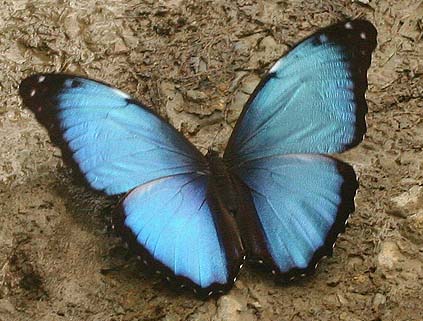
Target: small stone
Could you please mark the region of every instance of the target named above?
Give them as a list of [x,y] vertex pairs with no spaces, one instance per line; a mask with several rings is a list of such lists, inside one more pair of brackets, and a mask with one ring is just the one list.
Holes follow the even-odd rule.
[[1,299],[0,302],[0,315],[8,314],[12,314],[16,311],[14,306],[13,305],[9,300],[5,299]]
[[257,310],[261,310],[263,308],[261,304],[257,301],[255,301],[249,304]]
[[390,210],[391,214],[395,214],[401,217],[407,217],[416,213],[416,212],[423,204],[423,187],[419,186],[413,186],[408,191],[401,194],[391,199],[392,203],[392,207]]
[[242,319],[240,312],[242,311],[243,307],[242,303],[237,296],[231,295],[225,295],[220,298],[217,303],[217,311],[215,315],[212,320],[215,321],[227,320],[236,321],[241,321]]
[[412,186],[409,191],[405,192],[400,195],[396,197],[392,198],[392,200],[396,205],[400,207],[404,207],[410,204],[411,203],[415,203],[421,195],[423,192],[423,187],[419,186]]
[[378,264],[381,268],[390,270],[393,269],[400,258],[402,256],[396,243],[391,241],[386,241],[381,245],[381,249],[379,253],[377,258]]
[[63,26],[66,34],[70,39],[75,39],[79,37],[81,32],[79,23],[77,15],[72,13],[65,18],[63,22]]
[[254,74],[253,74],[246,77],[245,78],[242,82],[242,85],[241,90],[245,93],[250,95],[252,94],[259,83],[261,78]]
[[338,301],[339,301],[341,305],[348,305],[349,301],[341,294],[339,293],[335,294],[337,295]]
[[166,105],[166,110],[172,109],[173,110],[178,112],[182,112],[184,109],[185,104],[184,101],[182,94],[175,92],[174,96],[169,98]]
[[238,289],[245,289],[247,288],[245,284],[240,280],[237,280],[236,284],[235,282],[235,287]]
[[265,50],[278,50],[279,47],[277,43],[273,37],[272,36],[268,36],[264,38],[263,38],[260,43],[260,48],[261,48]]
[[385,304],[386,302],[386,298],[383,294],[377,293],[374,297],[373,301],[373,305],[376,309],[377,308],[380,306]]
[[129,50],[124,41],[120,38],[116,38],[114,45],[114,53],[116,53],[116,54],[128,52],[128,50]]
[[326,284],[331,287],[336,287],[340,282],[340,277],[338,276],[334,276],[332,277],[328,280],[327,280]]
[[404,220],[401,226],[401,234],[418,246],[422,246],[423,244],[423,210],[420,210],[415,214],[408,217]]
[[345,312],[341,312],[339,316],[339,320],[346,321],[358,321],[359,319],[350,313]]
[[335,294],[324,295],[324,301],[323,301],[325,306],[329,308],[332,307],[339,307],[342,305]]
[[353,256],[350,258],[349,259],[347,264],[352,267],[360,267],[363,263],[363,259],[359,256]]
[[196,90],[188,90],[186,93],[186,95],[187,99],[188,99],[195,102],[200,102],[205,101],[208,97],[206,93]]

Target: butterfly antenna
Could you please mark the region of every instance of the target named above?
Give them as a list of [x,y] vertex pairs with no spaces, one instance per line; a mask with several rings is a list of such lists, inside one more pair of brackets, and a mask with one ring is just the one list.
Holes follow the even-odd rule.
[[216,133],[212,141],[211,148],[212,149],[217,150],[216,146],[216,142],[217,138],[221,132],[223,128],[223,124],[221,123],[220,122],[219,128],[216,132]]

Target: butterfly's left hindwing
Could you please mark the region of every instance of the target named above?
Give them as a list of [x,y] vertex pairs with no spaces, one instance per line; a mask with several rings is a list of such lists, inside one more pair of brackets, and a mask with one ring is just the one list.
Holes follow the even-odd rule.
[[207,177],[196,174],[182,175],[158,179],[137,187],[127,195],[120,205],[121,213],[115,222],[116,226],[129,242],[130,246],[136,251],[145,265],[163,272],[179,285],[191,287],[200,295],[210,295],[219,291],[226,291],[231,287],[239,270],[239,265],[242,260],[242,252],[237,256],[229,255],[225,246],[232,246],[220,238],[218,228],[214,221],[219,213],[213,213],[217,209],[211,207],[208,201]]

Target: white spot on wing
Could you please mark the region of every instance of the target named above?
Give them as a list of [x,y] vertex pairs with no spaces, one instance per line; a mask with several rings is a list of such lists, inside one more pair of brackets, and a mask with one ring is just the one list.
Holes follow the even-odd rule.
[[35,89],[32,89],[30,93],[30,96],[33,97],[35,95],[36,91]]
[[115,88],[112,88],[113,91],[118,95],[126,99],[129,98],[130,98],[130,96],[123,92]]
[[361,32],[360,34],[360,38],[364,40],[364,39],[368,38],[367,37],[365,32]]
[[323,34],[322,33],[319,37],[321,43],[324,43],[328,41],[328,39],[327,35]]
[[66,79],[64,85],[66,87],[72,87],[72,84],[74,80],[72,79]]
[[164,178],[157,179],[139,186],[129,193],[129,195],[124,199],[123,204],[125,206],[127,202],[128,202],[133,198],[145,193],[152,189],[154,186],[166,180],[171,179],[173,179],[170,177],[162,177]]
[[277,72],[278,68],[279,69],[281,62],[282,59],[279,59],[272,67],[269,72],[269,73],[273,73]]
[[353,24],[352,26],[351,22],[347,22],[344,26],[345,26],[345,28],[350,30],[353,29]]
[[39,75],[38,82],[41,83],[45,80],[45,76],[41,75],[40,77]]

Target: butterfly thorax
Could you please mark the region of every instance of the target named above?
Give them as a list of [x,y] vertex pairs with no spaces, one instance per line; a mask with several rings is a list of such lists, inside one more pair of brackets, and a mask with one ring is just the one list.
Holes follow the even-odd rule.
[[233,214],[235,214],[238,208],[238,196],[236,192],[236,188],[233,180],[231,176],[230,172],[222,158],[220,157],[218,152],[210,149],[206,156],[208,160],[210,173],[209,180],[209,190],[217,197],[218,197],[225,207]]

